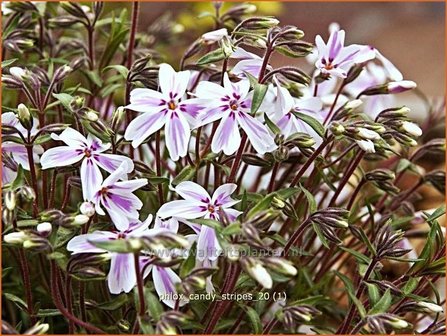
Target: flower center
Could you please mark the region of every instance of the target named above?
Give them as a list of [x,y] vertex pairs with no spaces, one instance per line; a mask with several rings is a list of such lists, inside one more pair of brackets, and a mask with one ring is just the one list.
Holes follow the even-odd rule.
[[108,188],[106,187],[102,187],[100,191],[100,194],[103,195],[107,194],[108,190]]
[[325,65],[325,69],[327,70],[331,70],[335,67],[331,64],[333,63],[327,63],[329,64]]
[[235,111],[237,110],[239,106],[238,107],[238,102],[234,100],[233,100],[231,101],[230,101],[229,105],[231,109],[231,110]]
[[210,213],[214,213],[215,211],[215,206],[210,204],[209,206],[208,204],[208,210]]
[[124,239],[126,236],[126,234],[121,232],[117,235],[117,239]]
[[167,103],[169,104],[167,104],[169,109],[171,110],[175,110],[177,106],[175,102],[172,100]]
[[89,149],[85,149],[84,152],[85,155],[88,159],[91,155],[91,150]]

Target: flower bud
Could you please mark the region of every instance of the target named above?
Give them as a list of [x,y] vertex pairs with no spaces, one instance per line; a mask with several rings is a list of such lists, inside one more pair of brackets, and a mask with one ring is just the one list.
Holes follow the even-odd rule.
[[417,304],[420,308],[426,312],[433,313],[439,313],[443,312],[443,307],[439,305],[429,302],[423,301],[417,302]]
[[111,127],[115,132],[122,121],[125,114],[125,110],[124,106],[119,106],[114,112],[112,116],[112,118]]
[[252,17],[243,21],[238,27],[239,29],[252,30],[257,30],[268,29],[272,27],[276,26],[279,24],[279,20],[273,17]]
[[35,251],[35,252],[39,252],[47,250],[51,247],[47,239],[37,236],[33,235],[28,239],[23,242],[23,248]]
[[54,209],[50,209],[40,213],[40,220],[45,221],[47,221],[51,222],[60,219],[64,214],[62,211]]
[[332,134],[337,135],[335,136],[342,135],[345,131],[345,127],[341,124],[335,121],[331,123],[330,130]]
[[14,191],[10,190],[6,192],[4,196],[4,202],[6,209],[12,211],[15,209],[16,205],[16,195]]
[[93,204],[91,202],[87,201],[81,204],[80,209],[81,214],[86,215],[84,216],[90,217],[94,215],[95,213],[95,208]]
[[420,127],[416,124],[412,122],[404,121],[403,122],[401,126],[401,129],[406,132],[413,136],[418,137],[422,135],[422,131]]
[[64,65],[56,70],[54,74],[54,81],[57,82],[58,82],[65,78],[68,74],[72,72],[73,70],[70,66],[66,65]]
[[406,117],[410,111],[410,110],[408,107],[404,106],[403,107],[397,108],[393,108],[384,110],[379,113],[378,117],[383,118],[392,119],[396,119],[404,117]]
[[278,273],[283,274],[289,276],[294,276],[297,274],[297,270],[290,261],[287,260],[282,258],[271,257],[263,260],[264,265],[268,268]]
[[256,12],[257,8],[256,6],[252,4],[245,3],[233,7],[228,10],[224,15],[225,16],[232,17],[236,17],[236,18],[241,16],[251,14],[255,12]]
[[287,67],[282,67],[274,71],[280,74],[286,78],[287,79],[293,82],[305,85],[309,85],[310,81],[310,77],[308,75],[298,68],[289,66]]
[[89,217],[85,215],[81,214],[80,215],[76,215],[72,220],[72,224],[77,225],[81,225],[85,224],[89,221]]
[[374,170],[369,172],[365,174],[365,179],[369,181],[383,181],[394,180],[395,176],[394,172],[388,169],[376,169]]
[[350,110],[356,109],[357,108],[363,104],[362,100],[358,99],[354,99],[356,100],[348,101],[344,106],[344,108]]
[[39,322],[24,332],[25,335],[39,335],[44,334],[48,331],[50,326],[46,323],[41,323]]
[[388,94],[389,93],[393,94],[398,93],[404,92],[410,90],[411,90],[417,87],[417,85],[415,82],[408,80],[402,80],[404,81],[390,82],[387,85]]
[[20,196],[22,196],[25,200],[30,202],[31,201],[35,200],[36,196],[34,189],[28,186],[23,186],[20,190]]
[[40,234],[44,236],[48,236],[51,232],[52,231],[52,227],[51,223],[47,222],[44,222],[37,225],[36,229]]
[[367,140],[376,140],[380,139],[380,135],[376,132],[368,129],[366,128],[360,127],[358,128],[357,129],[357,135],[361,138]]
[[23,69],[19,67],[11,67],[9,70],[9,72],[12,76],[18,80],[22,80],[24,79],[26,75],[26,71]]
[[211,44],[220,41],[224,36],[228,36],[228,30],[225,28],[221,28],[223,29],[220,29],[208,32],[203,34],[202,37],[203,41],[208,44]]
[[30,130],[32,128],[33,124],[33,119],[30,113],[28,108],[23,104],[22,103],[18,105],[18,118],[23,127],[24,127],[28,130]]
[[375,148],[374,143],[370,140],[356,140],[357,145],[364,151],[367,153],[375,153]]
[[28,235],[26,232],[22,231],[16,231],[18,232],[13,232],[5,235],[4,238],[4,242],[7,243],[15,245],[22,245],[25,240],[28,239]]
[[272,278],[265,268],[259,261],[248,257],[241,260],[241,265],[248,274],[260,284],[265,288],[268,289],[272,288],[273,282]]

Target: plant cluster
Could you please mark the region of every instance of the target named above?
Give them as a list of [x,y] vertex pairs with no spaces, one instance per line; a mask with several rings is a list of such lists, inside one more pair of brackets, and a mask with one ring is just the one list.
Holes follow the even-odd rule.
[[[10,2],[3,8],[2,111],[2,255],[3,333],[225,334],[244,333],[382,334],[395,333],[445,334],[444,298],[439,292],[439,280],[445,276],[445,235],[440,222],[445,207],[419,210],[417,202],[429,192],[445,193],[445,170],[429,168],[423,162],[443,159],[445,139],[425,136],[433,125],[442,122],[443,107],[427,101],[427,122],[419,126],[409,117],[410,109],[397,103],[396,96],[405,91],[426,97],[383,55],[372,46],[345,43],[345,31],[335,24],[329,27],[328,39],[317,35],[314,44],[304,40],[304,31],[294,26],[283,26],[275,17],[255,16],[254,4],[237,4],[224,10],[219,2],[209,6],[216,27],[196,39],[184,52],[178,64],[167,64],[158,46],[166,40],[173,53],[178,27],[164,16],[143,32],[136,31],[141,3],[133,2],[130,16],[125,9],[111,10],[103,4]],[[276,67],[270,61],[278,56],[288,59],[291,65]],[[299,58],[313,66],[309,73],[295,66]]]

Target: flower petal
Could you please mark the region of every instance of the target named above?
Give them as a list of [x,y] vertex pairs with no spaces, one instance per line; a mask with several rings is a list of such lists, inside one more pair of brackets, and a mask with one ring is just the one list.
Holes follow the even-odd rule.
[[222,150],[226,155],[230,155],[234,153],[240,147],[241,139],[235,113],[231,112],[226,116],[222,119],[217,129],[212,142],[211,148],[214,153],[218,153]]
[[188,148],[188,144],[190,137],[190,128],[188,123],[183,115],[177,112],[172,112],[169,119],[166,121],[165,132],[165,137],[166,145],[168,149],[170,156],[172,160],[177,161],[179,157],[183,157],[186,155]]
[[176,72],[169,64],[164,63],[160,65],[159,72],[159,85],[162,93],[172,99],[180,99],[184,94],[189,81],[190,73],[189,71]]
[[61,141],[68,145],[68,146],[78,148],[86,147],[87,145],[87,140],[81,133],[76,130],[72,128],[68,127],[59,135],[57,135],[54,133],[51,134],[51,137],[55,140]]
[[189,181],[185,181],[180,183],[176,186],[174,190],[181,196],[186,200],[189,200],[201,203],[209,203],[210,199],[211,199],[207,191],[203,187],[196,183]]
[[66,146],[57,147],[51,148],[44,152],[41,157],[40,162],[42,166],[42,169],[46,169],[50,168],[68,166],[80,161],[85,155],[82,151]]
[[108,285],[109,289],[112,294],[118,294],[124,291],[126,293],[130,292],[134,288],[136,284],[136,275],[133,254],[129,253],[125,253],[121,254],[117,253],[112,253],[110,270],[108,276]]
[[166,119],[167,109],[166,111],[154,112],[156,113],[148,112],[143,114],[134,119],[127,127],[124,136],[126,140],[132,140],[132,146],[135,148],[139,146],[148,137],[157,131],[165,125]]
[[131,180],[122,181],[116,182],[111,188],[111,192],[116,193],[120,193],[125,192],[129,193],[134,191],[148,184],[148,183],[147,179],[133,179]]
[[250,141],[254,148],[259,154],[263,154],[267,152],[270,152],[277,148],[276,144],[264,125],[259,121],[246,113],[240,112],[237,117],[239,123],[246,133]]
[[89,158],[84,159],[81,165],[80,175],[81,175],[82,188],[83,196],[84,200],[91,200],[97,191],[101,188],[101,184],[103,179],[101,172],[99,168],[93,160]]
[[206,259],[211,260],[216,260],[219,256],[222,249],[217,239],[215,231],[213,228],[204,225],[203,224],[198,238],[197,245],[197,252],[196,252],[198,260],[202,261]]
[[117,229],[122,231],[128,229],[130,223],[138,219],[139,214],[137,210],[140,210],[143,204],[135,195],[131,194],[116,194],[110,193],[106,196],[103,196],[102,200],[102,204],[107,211]]
[[105,250],[97,247],[90,243],[90,241],[106,241],[111,239],[115,237],[114,233],[106,231],[97,231],[93,233],[84,234],[76,236],[69,241],[67,245],[67,250],[72,252],[72,254],[87,253],[100,253],[105,252]]
[[217,206],[220,206],[233,201],[230,196],[236,190],[237,186],[236,184],[232,183],[228,183],[220,186],[216,189],[212,197],[211,203]]
[[[175,284],[181,282],[180,277],[170,268],[165,268],[157,266],[154,266],[152,272],[154,286],[160,298],[167,297],[172,297],[173,294],[177,293],[175,286]],[[164,303],[171,308],[175,308],[176,301],[171,299],[162,299],[163,303]],[[185,305],[188,302],[185,300],[181,300],[179,304],[181,306]]]
[[124,107],[128,109],[139,112],[146,112],[153,113],[159,111],[161,102],[165,99],[163,94],[157,91],[151,89],[143,88],[138,88],[131,91],[130,96],[130,104]]
[[207,211],[206,207],[197,205],[197,202],[193,202],[184,200],[176,200],[164,204],[161,206],[157,213],[161,218],[174,217],[178,217],[186,219],[192,219],[199,218],[205,215]]
[[123,161],[127,161],[127,173],[129,173],[134,170],[134,165],[132,160],[126,156],[114,154],[107,154],[102,153],[98,154],[94,154],[93,157],[99,167],[111,173],[117,169]]

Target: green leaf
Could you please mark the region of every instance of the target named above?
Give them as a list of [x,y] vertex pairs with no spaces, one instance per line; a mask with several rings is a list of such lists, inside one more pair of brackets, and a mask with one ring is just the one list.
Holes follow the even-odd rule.
[[96,308],[103,310],[112,311],[117,309],[124,305],[128,300],[128,298],[126,294],[122,293],[110,301],[102,303],[96,305]]
[[62,315],[62,313],[57,309],[39,309],[37,313],[37,316],[40,317],[50,317]]
[[180,183],[184,181],[189,180],[195,175],[196,169],[194,166],[187,166],[182,169],[172,181],[171,183],[173,186],[177,186]]
[[387,289],[381,299],[372,307],[368,313],[370,315],[378,314],[387,312],[388,309],[391,305],[392,301],[392,297],[389,289]]
[[210,219],[192,219],[191,222],[202,225],[205,225],[214,229],[218,231],[219,233],[222,229],[222,224],[218,221]]
[[317,134],[323,138],[324,136],[325,130],[322,124],[316,119],[308,115],[298,112],[293,112],[294,115],[309,125]]
[[16,178],[14,180],[11,184],[11,190],[15,190],[23,186],[25,181],[24,172],[24,170],[21,164],[19,164]]
[[347,290],[348,295],[351,300],[356,306],[359,313],[362,318],[366,316],[366,311],[362,303],[356,296],[354,292],[354,287],[350,279],[344,275],[338,272],[336,272],[337,276],[343,281]]
[[179,274],[180,278],[184,278],[189,275],[192,270],[194,269],[196,262],[196,257],[195,259],[196,254],[197,244],[195,241],[189,251],[188,257],[183,261],[180,267]]
[[247,306],[242,306],[242,307],[246,312],[251,324],[251,332],[254,334],[262,334],[263,329],[261,321],[259,315],[256,310],[251,307]]
[[319,239],[323,245],[327,248],[329,248],[329,244],[327,240],[324,236],[318,224],[317,224],[312,221],[312,226]]
[[59,94],[53,93],[53,97],[61,103],[67,111],[72,112],[71,106],[70,105],[73,99],[74,98],[70,95],[66,93],[57,93]]
[[372,306],[376,304],[379,301],[380,297],[380,292],[377,286],[377,285],[370,283],[366,283],[367,289],[368,289],[369,303]]
[[15,303],[18,308],[24,311],[28,310],[27,309],[27,305],[25,301],[19,297],[13,294],[5,292],[3,292],[3,294],[5,297],[7,299]]
[[401,289],[404,294],[407,295],[411,294],[418,286],[420,279],[421,278],[410,277],[403,287]]
[[235,222],[226,227],[222,230],[221,234],[225,236],[227,235],[231,235],[240,233],[241,231],[241,225],[239,222]]
[[197,65],[205,65],[211,63],[220,61],[226,58],[226,56],[221,47],[217,49],[208,53],[203,56],[197,61]]
[[247,217],[249,219],[251,218],[258,213],[269,208],[270,208],[272,200],[273,200],[274,195],[273,193],[266,196],[259,202],[248,212]]
[[271,120],[265,112],[264,117],[265,122],[266,120],[266,124],[272,132],[276,135],[281,133],[281,131],[277,125],[272,121]]
[[138,322],[142,332],[145,335],[151,335],[155,334],[155,331],[152,325],[151,319],[147,316],[138,316]]
[[263,101],[267,91],[268,87],[267,85],[263,84],[256,83],[254,86],[253,96],[252,100],[251,109],[251,114],[253,115],[257,112]]
[[1,62],[1,68],[5,68],[11,65],[16,61],[19,59],[16,58],[7,60]]
[[106,67],[101,71],[105,72],[111,69],[112,69],[116,70],[125,80],[127,78],[129,70],[125,66],[121,65],[110,65]]
[[317,208],[317,204],[315,199],[313,195],[306,189],[300,184],[300,188],[303,192],[305,195],[309,205],[309,213],[312,214],[316,212]]
[[277,195],[283,199],[286,200],[294,195],[300,191],[301,191],[301,188],[297,187],[293,187],[289,188],[285,188],[280,190],[276,192]]
[[98,73],[96,70],[90,70],[86,72],[87,76],[96,86],[101,87],[102,87],[103,83],[103,82]]
[[92,241],[88,240],[88,242],[95,246],[103,249],[110,252],[125,253],[131,253],[133,252],[127,241],[123,239],[115,239],[117,240],[99,241]]
[[147,306],[148,311],[151,317],[156,321],[158,321],[161,315],[164,311],[163,307],[160,301],[159,297],[152,293],[149,289],[145,289],[145,298]]
[[370,265],[369,264],[371,261],[371,259],[365,255],[355,250],[341,246],[338,247],[344,251],[345,251],[354,256],[357,261],[366,265]]

